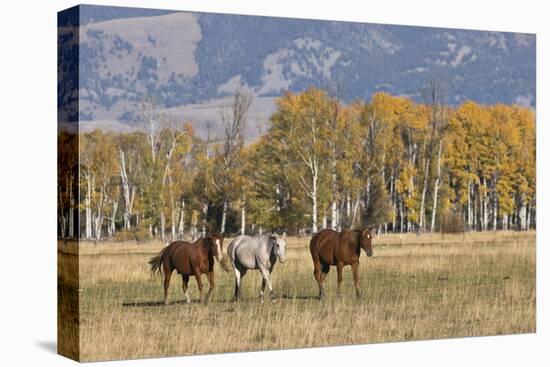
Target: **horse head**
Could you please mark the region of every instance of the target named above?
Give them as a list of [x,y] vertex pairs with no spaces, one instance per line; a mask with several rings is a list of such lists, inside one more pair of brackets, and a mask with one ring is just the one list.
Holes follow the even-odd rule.
[[360,247],[365,250],[367,256],[370,257],[373,255],[372,240],[372,235],[371,230],[367,228],[361,231],[360,242]]
[[278,236],[275,232],[269,236],[269,241],[271,241],[273,245],[273,250],[275,254],[281,263],[284,263],[286,260],[286,241],[285,243],[286,236],[286,232],[285,234],[284,232],[282,236]]
[[212,234],[205,238],[209,243],[209,252],[215,257],[218,262],[221,262],[223,259],[223,251],[222,253],[223,245],[223,234]]

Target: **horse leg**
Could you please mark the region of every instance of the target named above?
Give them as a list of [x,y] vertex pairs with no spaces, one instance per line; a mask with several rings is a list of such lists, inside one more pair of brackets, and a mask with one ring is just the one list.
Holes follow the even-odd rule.
[[320,267],[321,269],[320,263],[318,260],[314,260],[314,276],[318,284],[319,290],[319,298],[323,297],[322,296],[322,288],[320,280],[320,274],[321,272]]
[[338,298],[340,295],[340,290],[341,284],[343,280],[343,269],[344,265],[342,262],[338,262],[337,265],[337,293],[336,291]]
[[[261,275],[262,281],[260,295],[260,300],[262,304],[264,301],[264,293],[266,284],[266,280],[264,278],[262,273]],[[273,269],[274,268],[269,269],[269,273],[270,275]]]
[[188,289],[189,275],[182,275],[182,288],[185,298],[186,303],[188,304],[192,303],[191,302],[190,298],[188,294]]
[[320,299],[324,299],[326,297],[326,293],[324,287],[324,283],[327,275],[330,270],[330,265],[326,264],[322,264],[322,266],[319,283],[320,285]]
[[196,279],[200,294],[200,303],[203,304],[204,304],[204,291],[202,282],[201,278],[201,274],[199,270],[195,268],[194,275]]
[[210,296],[215,286],[214,277],[214,272],[212,271],[208,272],[207,271],[207,276],[209,283],[209,289],[206,296],[205,303],[208,303]]
[[266,284],[265,279],[264,280],[262,273],[261,275],[262,281],[261,285],[260,298],[260,302],[263,303],[264,301],[264,292]]
[[163,300],[164,305],[166,305],[168,304],[167,299],[168,294],[168,290],[172,273],[171,271],[166,271],[166,268],[165,270],[164,277],[164,281],[163,286],[164,284],[164,302]]
[[361,298],[361,294],[359,288],[359,281],[358,274],[359,262],[357,261],[352,264],[352,269],[356,293],[357,298]]
[[236,265],[234,269],[235,275],[235,287],[234,300],[235,302],[239,300],[240,296],[240,288],[241,272],[237,269]]
[[260,266],[260,271],[262,275],[265,282],[266,282],[270,292],[270,297],[273,302],[274,300],[274,295],[270,278],[268,270],[262,266]]

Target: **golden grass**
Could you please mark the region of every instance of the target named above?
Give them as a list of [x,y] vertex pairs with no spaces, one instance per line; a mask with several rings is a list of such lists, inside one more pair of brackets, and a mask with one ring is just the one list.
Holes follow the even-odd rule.
[[[374,241],[375,256],[368,259],[362,254],[360,270],[362,299],[355,299],[349,266],[345,269],[343,291],[341,298],[335,296],[336,279],[335,268],[328,274],[326,287],[329,298],[321,302],[316,299],[318,289],[312,273],[314,268],[307,248],[309,238],[289,238],[286,264],[277,264],[272,276],[277,302],[261,304],[258,300],[260,277],[259,272],[249,272],[243,280],[244,302],[232,303],[234,276],[216,267],[216,287],[210,305],[197,304],[198,292],[194,278],[190,283],[190,295],[195,302],[189,306],[182,302],[181,279],[174,272],[169,294],[170,306],[161,306],[163,292],[160,277],[151,277],[146,260],[162,248],[161,242],[141,244],[125,243],[81,244],[79,248],[80,300],[80,359],[84,361],[304,347],[535,332],[535,233],[498,232],[451,235],[382,235]],[[66,261],[76,246],[60,243],[60,265]],[[61,274],[61,281],[69,283],[71,277]]]

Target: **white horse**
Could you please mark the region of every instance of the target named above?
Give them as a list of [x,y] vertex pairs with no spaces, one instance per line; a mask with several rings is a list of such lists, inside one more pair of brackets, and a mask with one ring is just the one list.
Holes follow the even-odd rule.
[[267,283],[270,293],[270,297],[273,301],[273,292],[270,275],[278,258],[281,263],[285,263],[285,243],[286,233],[279,237],[275,234],[258,237],[254,237],[242,235],[237,237],[229,244],[227,252],[235,273],[235,288],[234,301],[240,300],[240,282],[248,270],[259,270],[262,277],[262,283],[260,295],[261,303],[263,300],[265,286]]

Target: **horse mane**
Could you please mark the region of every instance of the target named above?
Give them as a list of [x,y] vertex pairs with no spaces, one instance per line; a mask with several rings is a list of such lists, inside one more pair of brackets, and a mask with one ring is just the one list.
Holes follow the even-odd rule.
[[[361,236],[362,232],[360,229],[345,229],[339,233],[342,238],[343,235],[344,239],[346,237],[352,236],[351,235],[356,233]],[[337,232],[331,229],[330,230],[332,231],[337,233]]]
[[[266,246],[268,246],[269,252],[268,252],[270,257],[275,256],[277,255],[274,253],[276,245],[275,247],[276,238],[275,235],[276,234],[271,233],[266,236],[267,237]],[[274,238],[275,240],[273,241],[272,242],[271,238]]]
[[193,245],[198,246],[207,246],[208,250],[209,249],[213,242],[213,236],[209,234],[204,237],[199,238],[198,240],[193,243]]
[[[362,231],[359,229],[351,229],[349,230],[343,230],[340,234],[340,240],[350,241],[354,240],[354,246],[357,252],[360,246],[360,239],[362,235]],[[356,235],[356,238],[352,238],[353,235]]]
[[276,239],[276,235],[272,233],[270,233],[264,236],[265,240],[266,238],[266,242],[268,245],[272,242],[271,239]]

